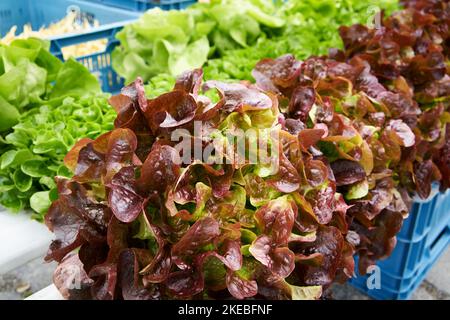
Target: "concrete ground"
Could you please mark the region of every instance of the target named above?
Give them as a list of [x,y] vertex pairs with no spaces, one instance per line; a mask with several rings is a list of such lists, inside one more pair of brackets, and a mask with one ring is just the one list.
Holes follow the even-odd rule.
[[32,261],[15,270],[0,276],[0,300],[18,300],[23,299],[32,294],[46,287],[52,283],[52,274],[57,265],[56,263],[45,263],[42,258]]
[[[48,264],[43,262],[42,259],[37,259],[9,273],[0,276],[0,300],[22,299],[48,286],[52,281],[52,273],[57,264],[53,263]],[[411,300],[450,300],[450,247],[437,262],[428,275],[426,279],[413,295]],[[361,293],[349,285],[336,285],[332,288],[333,292],[333,298],[337,300],[366,300],[371,298],[366,295]]]

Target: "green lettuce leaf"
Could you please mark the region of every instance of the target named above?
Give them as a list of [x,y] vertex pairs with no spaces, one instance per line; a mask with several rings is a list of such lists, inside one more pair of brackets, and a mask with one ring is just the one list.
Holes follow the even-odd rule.
[[50,98],[64,97],[70,95],[79,95],[81,96],[90,93],[98,93],[102,91],[99,83],[95,76],[90,73],[83,65],[71,58],[65,62],[63,66],[60,70],[56,78],[56,83],[51,92]]

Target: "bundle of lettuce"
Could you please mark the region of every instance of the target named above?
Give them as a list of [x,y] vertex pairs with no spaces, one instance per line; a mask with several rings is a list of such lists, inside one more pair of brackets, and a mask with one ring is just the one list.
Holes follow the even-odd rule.
[[280,8],[281,14],[285,22],[285,26],[280,34],[260,38],[253,46],[227,52],[221,57],[208,60],[205,66],[205,73],[206,79],[227,79],[252,80],[251,72],[256,63],[263,58],[274,58],[286,54],[292,54],[298,59],[302,60],[314,55],[322,55],[327,54],[330,48],[342,48],[342,42],[338,30],[340,26],[356,24],[374,25],[381,17],[382,12],[387,15],[398,9],[398,0],[371,0],[367,1],[347,0],[303,0],[301,1],[285,1],[284,5]]
[[[423,200],[431,194],[431,181],[440,181],[440,188],[442,192],[450,187],[450,0],[403,0],[404,10],[393,15],[385,21],[382,28],[370,29],[362,25],[355,25],[351,27],[341,27],[340,31],[345,47],[345,51],[333,51],[332,58],[339,61],[347,61],[352,64],[360,63],[372,76],[365,79],[357,79],[361,86],[365,86],[369,95],[383,101],[387,108],[384,112],[384,120],[390,117],[403,121],[415,133],[415,144],[406,149],[401,155],[395,149],[387,148],[390,160],[389,168],[393,170],[399,184],[407,189],[408,193],[417,193]],[[396,94],[383,94],[383,87],[388,88]],[[379,84],[374,81],[379,79]]]
[[152,77],[162,73],[177,76],[187,70],[200,67],[205,63],[210,56],[221,56],[227,51],[250,46],[254,44],[258,38],[277,31],[284,25],[284,21],[279,17],[276,8],[280,6],[277,1],[267,0],[216,0],[209,3],[198,3],[185,10],[179,10],[164,11],[158,8],[147,11],[137,22],[126,26],[117,36],[122,45],[113,52],[113,67],[128,83],[134,81],[138,75],[146,82]]
[[[385,20],[380,28],[370,28],[359,24],[339,29],[345,45],[345,51],[333,50],[331,56],[313,57],[301,62],[293,60],[292,56],[284,56],[275,60],[266,59],[258,63],[253,73],[259,87],[278,96],[280,105],[286,105],[289,116],[295,119],[296,128],[312,127],[325,133],[315,145],[319,150],[314,156],[325,157],[329,161],[336,182],[337,192],[343,193],[348,209],[338,226],[347,226],[360,237],[355,248],[359,256],[359,270],[362,274],[379,259],[389,257],[396,244],[396,236],[415,197],[426,199],[431,195],[433,184],[439,183],[441,191],[445,192],[450,186],[450,71],[449,67],[450,13],[449,1],[422,0],[418,1],[404,1],[405,9],[394,14]],[[328,110],[321,107],[325,100]],[[302,64],[300,71],[295,67]]]
[[34,218],[41,220],[51,203],[52,195],[56,194],[54,175],[70,176],[70,172],[63,165],[64,156],[80,138],[88,136],[93,138],[112,128],[112,122],[115,116],[114,110],[108,106],[107,97],[102,96],[98,81],[85,67],[73,60],[63,63],[48,52],[49,42],[31,38],[15,40],[9,45],[0,45],[0,204],[14,212],[31,207],[35,212]]
[[[317,299],[334,281],[345,281],[354,274],[354,253],[360,254],[360,271],[391,253],[413,194],[426,198],[433,182],[441,181],[442,191],[449,185],[450,153],[449,142],[448,1],[409,1],[406,9],[388,18],[380,29],[370,29],[361,25],[341,28],[346,51],[334,51],[332,56],[297,61],[292,55],[259,61],[253,72],[256,82],[225,83],[218,81],[203,82],[200,68],[179,76],[172,91],[150,100],[145,97],[142,80],[138,79],[109,100],[118,113],[114,129],[94,140],[82,139],[66,156],[65,163],[74,173],[73,179],[57,178],[59,198],[51,205],[45,221],[56,236],[45,259],[59,261],[53,281],[66,299]],[[79,283],[77,287],[71,286],[74,269]]]
[[163,12],[156,10],[149,11],[136,23],[128,26],[118,35],[121,45],[113,55],[113,65],[116,71],[130,83],[138,76],[149,83],[148,92],[154,97],[172,88],[176,78],[181,72],[204,66],[205,79],[225,80],[230,79],[251,80],[251,70],[258,61],[266,57],[274,58],[290,52],[300,59],[319,54],[326,54],[329,48],[342,46],[338,31],[338,26],[359,23],[372,23],[380,11],[385,10],[387,14],[398,8],[397,0],[373,0],[367,1],[345,0],[315,0],[293,1],[251,0],[219,0],[192,6],[188,10]]

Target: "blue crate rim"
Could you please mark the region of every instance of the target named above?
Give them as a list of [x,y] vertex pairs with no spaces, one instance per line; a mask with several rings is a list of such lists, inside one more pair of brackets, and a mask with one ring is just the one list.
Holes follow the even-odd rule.
[[[136,2],[153,4],[157,5],[168,4],[175,4],[187,2],[199,2],[196,0],[151,0],[121,0],[121,2],[126,3],[136,3]],[[108,0],[90,0],[97,3],[101,3],[108,2]]]
[[154,0],[134,0],[138,2],[139,2],[155,4],[155,5],[166,4],[175,4],[187,2],[198,2],[195,0],[158,0],[160,1]]
[[[81,37],[95,34],[99,32],[107,31],[115,29],[124,27],[124,26],[132,23],[137,21],[137,19],[132,19],[130,20],[126,20],[119,22],[104,25],[86,30],[86,31],[67,33],[66,33],[62,35],[52,36],[45,38],[46,40],[53,41],[63,40],[70,37]],[[79,42],[82,43],[82,41]]]
[[191,5],[199,2],[196,0],[135,0],[90,0],[100,4],[115,6],[120,9],[133,11],[138,12],[144,12],[150,9],[156,8],[160,8],[164,10],[178,9],[179,10],[185,9]]

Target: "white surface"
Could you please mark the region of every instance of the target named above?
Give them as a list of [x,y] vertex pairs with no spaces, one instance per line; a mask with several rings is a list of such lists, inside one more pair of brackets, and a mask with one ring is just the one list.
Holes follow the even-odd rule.
[[59,292],[54,285],[51,285],[43,289],[28,297],[26,300],[63,300],[63,298]]
[[13,214],[0,207],[0,274],[5,273],[33,259],[43,256],[47,251],[49,245],[52,239],[52,235],[45,225],[31,219],[29,214],[25,213]]

